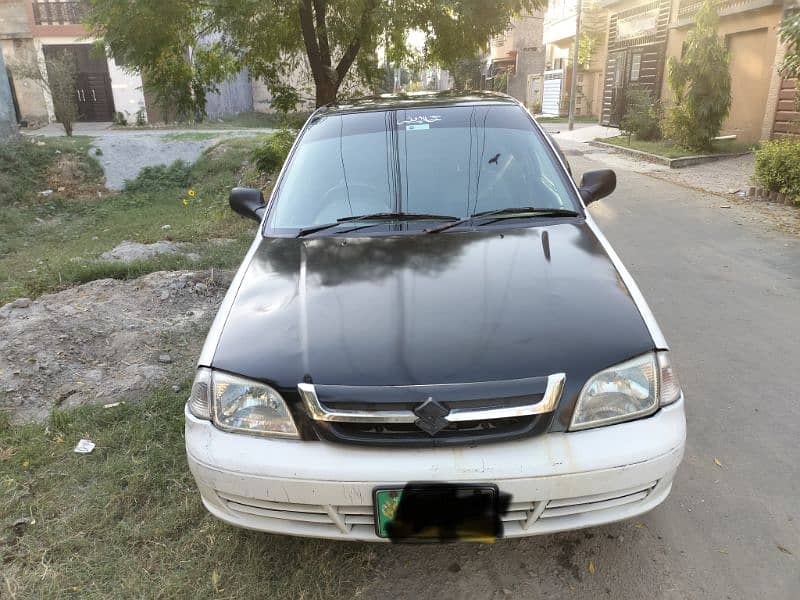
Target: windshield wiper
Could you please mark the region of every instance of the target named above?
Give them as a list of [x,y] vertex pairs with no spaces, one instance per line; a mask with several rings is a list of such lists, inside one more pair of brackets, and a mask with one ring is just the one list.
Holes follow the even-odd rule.
[[344,223],[360,221],[389,221],[393,220],[414,221],[430,220],[443,221],[450,221],[457,222],[460,218],[453,216],[432,214],[393,212],[386,212],[384,213],[376,213],[342,218],[333,223],[303,228],[299,231],[297,237],[303,237],[315,233],[334,228]]
[[580,216],[577,212],[569,209],[536,207],[514,207],[481,212],[472,215],[472,218],[484,217],[507,214],[510,215],[523,215],[536,212],[536,216],[564,216],[568,217],[573,216]]
[[575,217],[580,216],[578,212],[569,209],[537,207],[511,207],[476,213],[466,218],[427,231],[429,234],[442,232],[469,222],[476,219],[483,219],[496,216],[500,218],[490,220],[480,224],[481,226],[493,223],[506,218],[534,218]]

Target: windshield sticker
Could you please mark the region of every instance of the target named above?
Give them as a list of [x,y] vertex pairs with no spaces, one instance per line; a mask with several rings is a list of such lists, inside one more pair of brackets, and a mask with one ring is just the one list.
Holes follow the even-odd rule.
[[416,125],[431,124],[436,123],[442,120],[442,117],[437,115],[422,115],[416,116],[398,122],[398,125],[407,125],[410,131],[412,125]]
[[406,127],[406,131],[430,130],[430,125],[428,124],[408,124]]

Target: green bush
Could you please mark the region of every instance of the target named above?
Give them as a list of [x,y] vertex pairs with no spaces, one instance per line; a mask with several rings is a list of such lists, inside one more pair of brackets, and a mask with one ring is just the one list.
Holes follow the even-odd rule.
[[185,187],[189,185],[191,170],[191,165],[184,161],[177,160],[168,166],[162,165],[145,167],[140,172],[136,178],[132,180],[125,180],[124,185],[125,191],[132,192],[157,192],[163,189]]
[[629,88],[626,93],[626,112],[620,123],[621,130],[639,140],[646,141],[655,141],[661,139],[662,133],[660,124],[663,116],[663,112],[659,101],[653,99],[650,93],[645,87],[636,85]]
[[800,204],[800,141],[786,139],[764,142],[756,153],[755,175],[759,183],[771,191],[783,193],[794,199],[795,203]]
[[296,137],[296,133],[292,129],[285,128],[280,130],[271,136],[260,146],[255,149],[252,156],[254,162],[259,171],[266,173],[271,173],[279,170],[286,160]]
[[718,32],[719,17],[712,0],[706,0],[695,16],[695,26],[688,34],[683,55],[680,60],[670,57],[668,79],[675,103],[667,112],[663,127],[665,134],[679,144],[690,149],[704,151],[712,151],[713,139],[718,136],[731,107],[731,77],[729,68],[730,58],[724,42]]

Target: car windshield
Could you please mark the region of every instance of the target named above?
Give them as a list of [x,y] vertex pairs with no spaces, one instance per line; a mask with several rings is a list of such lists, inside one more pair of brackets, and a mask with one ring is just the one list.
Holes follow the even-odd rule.
[[281,182],[268,223],[273,230],[307,229],[359,215],[410,213],[456,218],[499,209],[526,207],[579,210],[567,189],[568,181],[524,110],[516,106],[493,104],[322,115],[307,127]]

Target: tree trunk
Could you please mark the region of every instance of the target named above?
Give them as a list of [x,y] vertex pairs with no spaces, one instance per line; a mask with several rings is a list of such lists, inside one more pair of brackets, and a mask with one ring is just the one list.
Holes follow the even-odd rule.
[[329,81],[316,82],[316,107],[320,107],[332,103],[336,101],[339,86]]

